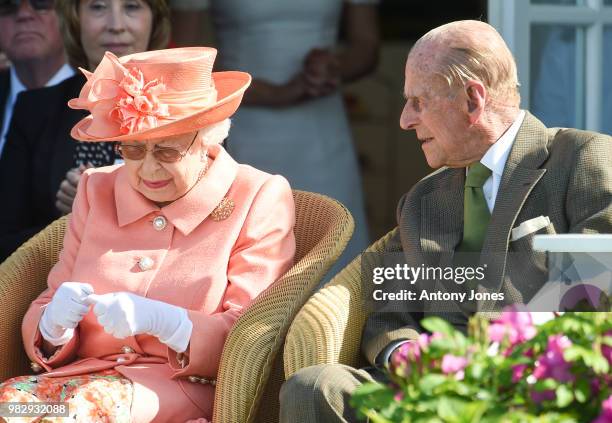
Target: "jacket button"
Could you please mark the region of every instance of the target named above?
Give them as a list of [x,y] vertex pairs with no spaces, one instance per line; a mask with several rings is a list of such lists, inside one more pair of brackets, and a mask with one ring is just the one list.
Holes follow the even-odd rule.
[[122,353],[126,354],[130,354],[135,352],[134,351],[131,347],[127,346],[123,346],[121,349]]
[[138,264],[139,268],[143,271],[146,271],[152,269],[154,265],[154,260],[149,257],[143,257],[139,259]]
[[164,229],[166,227],[167,223],[166,218],[163,216],[158,216],[153,219],[153,226],[155,230],[160,231]]

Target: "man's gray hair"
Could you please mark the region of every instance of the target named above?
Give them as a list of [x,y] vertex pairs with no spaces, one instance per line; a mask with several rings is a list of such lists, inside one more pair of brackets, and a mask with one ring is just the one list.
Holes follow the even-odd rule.
[[456,87],[462,87],[467,81],[472,80],[480,81],[487,89],[491,97],[502,103],[512,102],[518,104],[520,100],[518,76],[516,64],[511,52],[498,32],[488,24],[476,21],[461,21],[444,25],[429,32],[417,41],[413,50],[426,45],[430,46],[434,44],[438,49],[433,65],[433,72],[443,78],[448,84],[449,88]]

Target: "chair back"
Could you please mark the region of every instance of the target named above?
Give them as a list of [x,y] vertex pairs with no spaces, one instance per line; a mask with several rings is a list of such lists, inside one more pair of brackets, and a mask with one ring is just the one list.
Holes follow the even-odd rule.
[[341,254],[352,234],[354,225],[351,215],[339,202],[323,195],[300,191],[294,191],[296,214],[295,232],[297,248],[294,266],[274,284],[256,299],[234,325],[225,343],[219,371],[215,397],[213,421],[217,423],[257,422],[278,423],[279,402],[278,397],[281,386],[285,379],[283,368],[283,358],[282,349],[287,331],[295,315],[310,296],[315,288]]
[[386,250],[387,245],[394,235],[396,228],[377,241],[356,258],[310,298],[296,316],[287,334],[284,351],[284,372],[287,379],[300,369],[317,364],[344,364],[357,368],[363,367],[368,364],[361,352],[361,338],[364,325],[370,312],[364,299],[365,291],[372,286],[365,286],[361,278],[362,270],[369,269],[380,265],[381,254],[368,254],[369,253],[381,253]]

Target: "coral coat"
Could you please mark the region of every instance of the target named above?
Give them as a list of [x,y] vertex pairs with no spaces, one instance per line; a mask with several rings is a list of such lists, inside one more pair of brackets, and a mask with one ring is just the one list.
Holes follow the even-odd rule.
[[[286,180],[237,163],[218,145],[208,148],[213,161],[207,173],[187,195],[160,209],[130,186],[123,165],[87,170],[81,179],[60,258],[48,276],[48,288],[31,305],[25,316],[22,329],[25,348],[29,357],[45,369],[49,377],[74,375],[114,368],[135,383],[132,413],[135,422],[177,422],[199,417],[211,418],[215,387],[188,380],[189,375],[215,379],[224,342],[231,326],[247,305],[292,265],[295,248],[293,229],[295,216],[292,193]],[[65,281],[90,282],[97,294],[126,291],[186,308],[193,325],[186,366],[181,367],[176,353],[150,335],[140,335],[118,340],[105,332],[91,310],[80,323],[72,340],[46,360],[39,348],[42,340],[38,327],[41,314],[57,288]],[[224,198],[233,200],[235,207],[227,219],[214,219],[211,214]],[[157,216],[165,216],[168,225],[162,230],[155,229],[151,221]],[[152,258],[154,266],[142,271],[137,262],[143,257]]]

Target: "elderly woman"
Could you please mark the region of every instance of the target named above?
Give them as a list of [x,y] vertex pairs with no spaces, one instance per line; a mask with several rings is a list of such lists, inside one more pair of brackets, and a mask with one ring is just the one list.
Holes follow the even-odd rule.
[[233,323],[249,303],[291,266],[295,249],[293,198],[287,180],[236,163],[220,145],[229,128],[228,117],[235,112],[251,77],[243,72],[211,72],[216,51],[210,48],[183,48],[135,54],[118,59],[108,52],[93,74],[86,72],[87,81],[79,96],[68,104],[92,112],[72,129],[72,137],[87,142],[115,141],[125,164],[84,171],[79,186],[60,258],[48,277],[48,288],[32,303],[23,321],[23,342],[35,370],[45,369],[44,375],[19,377],[0,384],[0,401],[68,401],[71,417],[77,421],[180,422],[212,415],[215,380],[224,341]]
[[[11,125],[6,138],[6,144],[0,163],[0,196],[6,206],[0,209],[0,262],[30,237],[61,215],[70,211],[80,176],[85,168],[112,165],[115,161],[114,149],[111,143],[76,143],[70,136],[70,128],[86,115],[82,110],[72,110],[65,105],[72,98],[77,97],[85,81],[84,76],[80,73],[53,87],[29,91],[19,96],[15,106]],[[56,0],[55,4],[70,64],[93,71],[99,64],[107,50],[118,56],[162,48],[166,48],[169,32],[169,12],[165,0]]]

